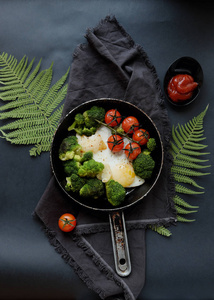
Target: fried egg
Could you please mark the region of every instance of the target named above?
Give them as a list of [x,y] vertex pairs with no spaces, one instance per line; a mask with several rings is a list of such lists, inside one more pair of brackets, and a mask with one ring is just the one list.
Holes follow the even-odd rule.
[[[136,175],[133,168],[132,163],[125,155],[124,150],[117,153],[113,153],[108,147],[107,143],[108,137],[112,134],[110,129],[102,125],[96,132],[95,134],[89,137],[77,135],[78,141],[82,148],[83,152],[92,151],[93,153],[93,159],[104,164],[104,170],[97,177],[104,182],[106,182],[111,179],[112,179],[120,183],[123,187],[128,188],[135,187],[143,184],[145,180]],[[124,148],[129,141],[128,139],[124,138]]]

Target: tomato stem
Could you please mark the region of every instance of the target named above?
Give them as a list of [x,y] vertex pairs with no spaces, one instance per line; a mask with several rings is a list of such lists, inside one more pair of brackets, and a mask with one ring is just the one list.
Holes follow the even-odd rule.
[[60,220],[64,223],[63,228],[67,225],[70,225],[74,227],[76,226],[74,225],[70,222],[76,221],[76,219],[70,220],[69,221],[66,217],[65,219],[58,219]]
[[132,138],[125,133],[120,132],[118,133],[117,129],[115,129],[111,127],[107,124],[102,122],[102,121],[96,119],[97,122],[102,125],[110,129],[112,133],[113,134],[117,134],[126,138],[132,142],[134,142],[140,145],[140,142],[138,141],[133,140]]

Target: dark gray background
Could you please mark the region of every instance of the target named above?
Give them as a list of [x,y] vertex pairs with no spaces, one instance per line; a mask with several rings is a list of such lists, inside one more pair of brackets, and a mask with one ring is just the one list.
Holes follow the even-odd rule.
[[[177,110],[167,104],[171,124],[185,123],[209,106],[204,125],[206,140],[208,146],[210,163],[213,165],[213,137],[214,89],[213,85],[214,61],[214,1],[195,1],[127,0],[112,1],[96,0],[74,1],[70,0],[48,1],[0,0],[0,51],[13,55],[19,60],[25,55],[31,60],[34,56],[37,62],[42,58],[42,69],[48,68],[54,60],[54,69],[53,84],[67,71],[72,61],[72,54],[77,45],[85,42],[84,34],[87,28],[96,26],[101,19],[108,15],[115,15],[119,22],[132,37],[136,43],[143,47],[156,69],[162,85],[166,69],[176,59],[182,56],[192,56],[200,62],[204,71],[204,84],[198,99],[188,107]],[[0,223],[0,299],[46,299],[99,300],[98,296],[89,290],[55,251],[48,241],[41,229],[41,224],[32,218],[32,213],[51,176],[48,152],[37,158],[30,157],[28,153],[30,147],[14,146],[0,139],[0,176],[1,180]],[[214,245],[213,220],[214,212],[213,189],[213,175],[198,179],[199,184],[205,187],[205,194],[189,198],[189,202],[200,207],[197,213],[189,217],[197,219],[194,223],[188,224],[179,223],[176,227],[170,228],[173,234],[171,238],[165,238],[151,231],[147,231],[146,244],[147,251],[146,266],[146,282],[138,300],[214,299],[214,258],[213,253]],[[209,169],[213,174],[213,167]]]

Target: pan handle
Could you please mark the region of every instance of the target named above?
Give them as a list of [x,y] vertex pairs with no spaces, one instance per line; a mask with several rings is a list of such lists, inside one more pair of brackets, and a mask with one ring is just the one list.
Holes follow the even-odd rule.
[[111,233],[113,249],[115,265],[116,271],[119,276],[124,277],[128,276],[131,272],[131,266],[128,242],[125,224],[125,220],[123,211],[121,212],[114,212],[110,214],[109,215]]

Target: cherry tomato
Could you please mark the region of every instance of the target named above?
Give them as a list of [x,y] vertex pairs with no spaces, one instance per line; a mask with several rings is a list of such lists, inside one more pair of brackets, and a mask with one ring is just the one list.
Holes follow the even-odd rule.
[[149,132],[144,129],[140,129],[136,130],[133,134],[132,138],[135,142],[136,141],[140,143],[140,145],[145,145],[148,141],[150,137]]
[[139,144],[133,142],[128,144],[127,144],[124,150],[126,155],[129,159],[134,160],[141,152],[141,146],[140,148]]
[[122,150],[124,146],[124,142],[122,137],[118,135],[111,135],[108,139],[107,143],[109,148],[112,152],[118,152]]
[[129,134],[133,133],[134,131],[138,130],[139,126],[139,122],[138,122],[137,118],[133,117],[134,116],[130,116],[126,118],[125,118],[122,123],[122,127],[125,132]]
[[65,232],[69,232],[73,230],[76,226],[76,221],[75,217],[71,214],[70,213],[66,213],[64,214],[60,217],[58,221],[58,225],[61,230]]
[[120,113],[116,110],[118,109],[112,109],[108,111],[107,112],[105,116],[105,123],[112,127],[114,127],[120,124],[122,118]]

